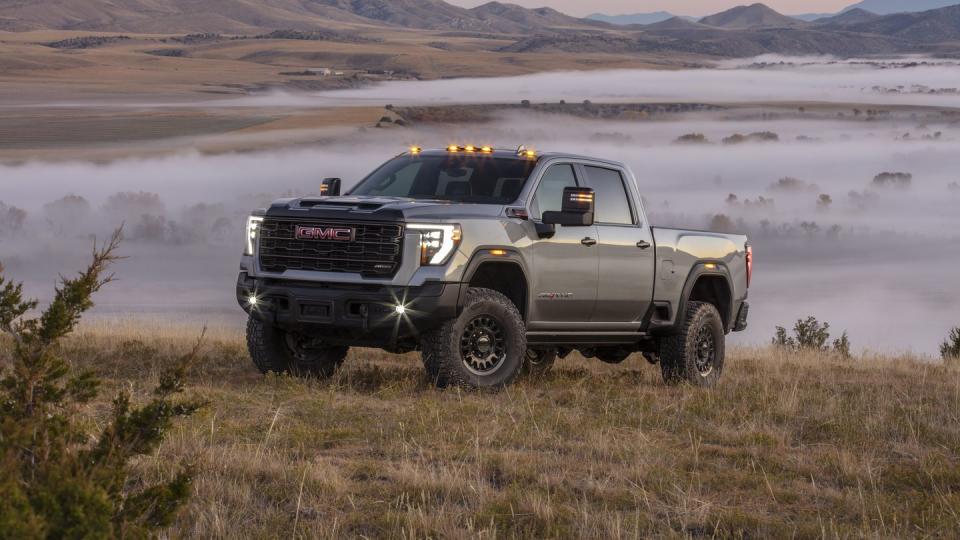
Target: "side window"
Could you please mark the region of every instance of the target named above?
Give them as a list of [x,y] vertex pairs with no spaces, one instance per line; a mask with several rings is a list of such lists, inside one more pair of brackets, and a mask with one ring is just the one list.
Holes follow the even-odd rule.
[[569,164],[559,164],[552,166],[545,172],[534,196],[533,202],[531,206],[532,218],[540,220],[544,211],[561,211],[563,191],[565,187],[574,187],[578,186],[573,166]]
[[623,224],[630,225],[634,224],[629,195],[620,172],[610,169],[589,166],[585,166],[586,173],[589,179],[590,184],[596,192],[596,222],[608,224]]

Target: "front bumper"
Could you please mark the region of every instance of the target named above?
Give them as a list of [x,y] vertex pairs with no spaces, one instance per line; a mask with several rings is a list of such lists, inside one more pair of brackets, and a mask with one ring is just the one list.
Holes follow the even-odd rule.
[[[256,278],[240,273],[236,289],[237,301],[250,316],[284,329],[322,338],[332,344],[393,348],[415,344],[419,335],[457,316],[461,284],[457,283],[430,282],[418,287],[405,287],[344,283],[309,282]],[[405,307],[402,314],[397,312],[397,305]],[[250,298],[257,298],[252,304]]]

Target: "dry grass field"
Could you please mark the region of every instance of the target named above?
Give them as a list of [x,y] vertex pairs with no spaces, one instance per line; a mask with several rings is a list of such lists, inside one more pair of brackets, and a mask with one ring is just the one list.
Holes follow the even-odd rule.
[[[864,357],[846,361],[831,357],[786,355],[772,350],[736,349],[729,355],[722,385],[712,391],[662,385],[657,368],[634,356],[618,367],[571,356],[543,381],[526,381],[497,394],[439,391],[424,380],[417,355],[394,357],[370,350],[354,350],[337,379],[327,382],[258,375],[251,366],[239,332],[210,331],[193,375],[190,392],[210,402],[204,410],[170,432],[155,456],[136,464],[144,478],[168,477],[182,461],[196,465],[195,495],[169,535],[200,538],[479,537],[487,538],[636,537],[828,538],[877,537],[956,538],[960,533],[960,369],[920,359]],[[112,393],[124,386],[143,398],[164,365],[191,347],[201,329],[98,324],[65,341],[62,349],[74,365],[93,368],[107,381],[100,399],[88,411],[91,432],[106,415]]]

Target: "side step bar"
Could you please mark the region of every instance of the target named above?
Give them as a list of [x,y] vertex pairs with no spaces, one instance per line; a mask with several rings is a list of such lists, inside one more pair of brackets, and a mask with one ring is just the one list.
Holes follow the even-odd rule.
[[529,344],[564,344],[587,345],[634,344],[644,341],[650,337],[646,332],[627,332],[619,331],[582,333],[584,332],[546,331],[528,331],[526,335]]

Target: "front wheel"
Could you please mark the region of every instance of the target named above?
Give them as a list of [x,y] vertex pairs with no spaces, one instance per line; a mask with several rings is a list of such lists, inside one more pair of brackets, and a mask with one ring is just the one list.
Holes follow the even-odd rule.
[[348,347],[332,346],[324,343],[320,340],[282,330],[250,316],[247,326],[247,343],[249,352],[255,366],[262,373],[287,373],[297,376],[327,378],[331,377],[344,361],[348,351]]
[[664,338],[660,348],[660,363],[664,380],[669,383],[675,383],[686,381],[695,386],[704,387],[711,387],[717,384],[722,372],[725,353],[725,335],[722,320],[718,311],[712,304],[700,302],[688,302],[682,327],[678,334]]
[[478,389],[499,389],[511,383],[522,369],[527,348],[524,322],[516,306],[500,292],[482,288],[472,288],[467,291],[465,304],[459,316],[424,335],[421,343],[423,360],[428,375],[438,387],[457,386]]

